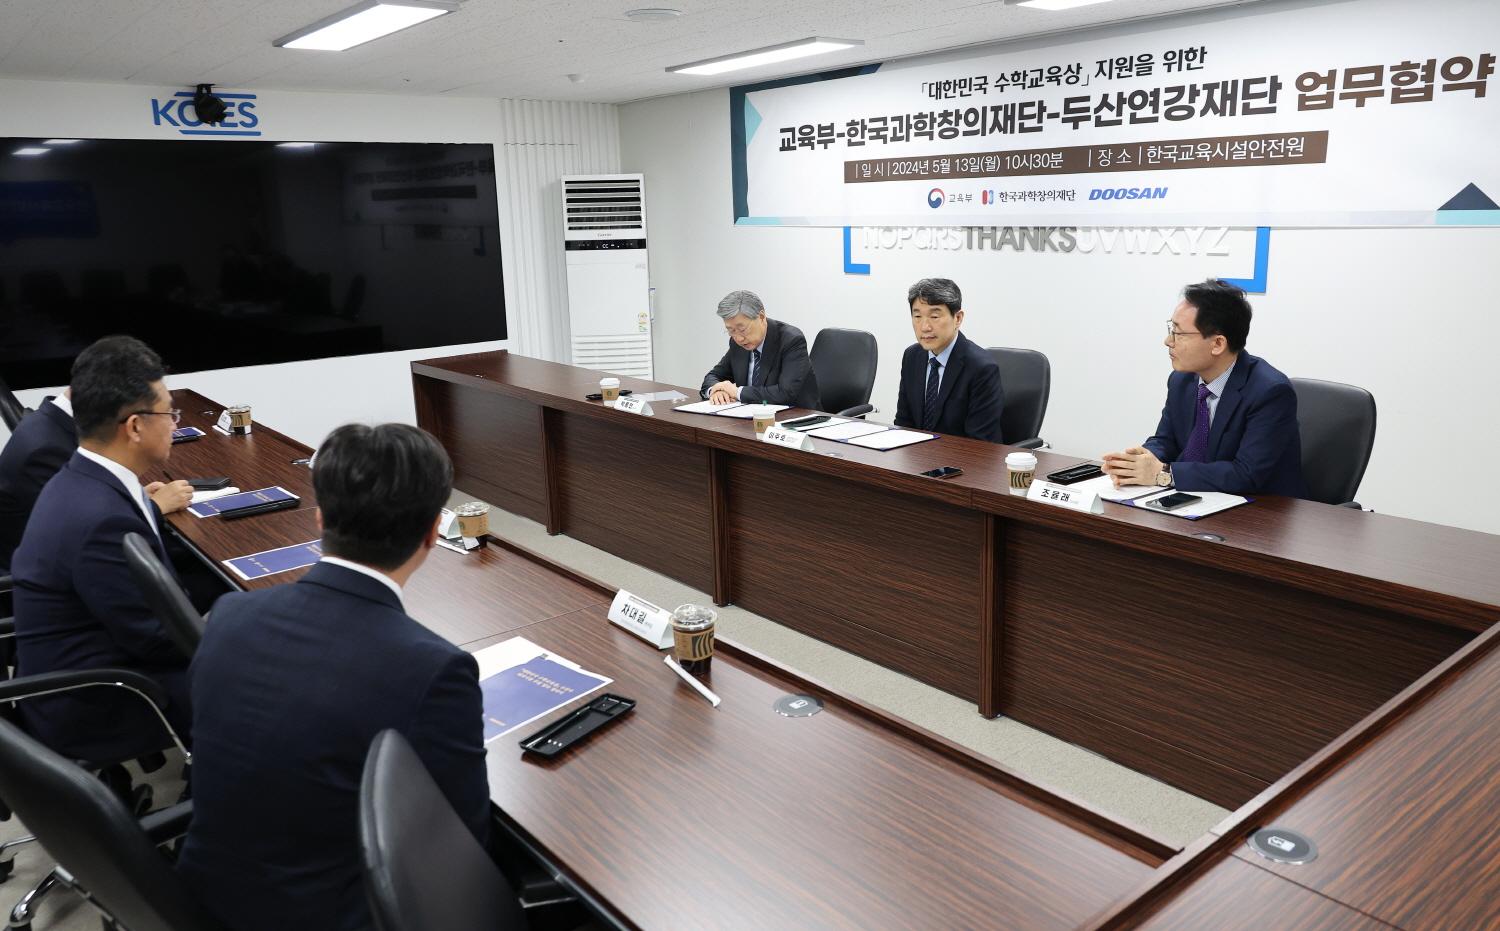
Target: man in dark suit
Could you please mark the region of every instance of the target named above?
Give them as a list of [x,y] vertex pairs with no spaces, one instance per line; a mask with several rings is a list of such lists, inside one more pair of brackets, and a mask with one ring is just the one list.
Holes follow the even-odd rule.
[[[190,720],[185,660],[157,621],[123,559],[122,538],[133,531],[154,544],[158,555],[169,567],[160,512],[137,477],[167,463],[176,415],[165,385],[161,361],[153,351],[132,337],[103,338],[80,354],[72,369],[71,402],[81,446],[41,490],[12,561],[18,674],[108,667],[136,668],[165,686],[170,701],[165,713],[185,740]],[[21,702],[18,707],[30,732],[63,754],[102,762],[130,758],[169,744],[165,730],[147,703],[116,690],[89,689]],[[185,482],[173,483],[184,505],[192,493]]]
[[916,342],[903,353],[897,408],[894,422],[896,426],[979,439],[997,443],[1003,442],[999,431],[1004,399],[999,369],[991,354],[965,337],[959,330],[963,320],[962,297],[957,284],[948,279],[929,278],[917,282],[908,291],[908,301]]
[[759,297],[750,291],[733,291],[719,303],[717,311],[729,336],[730,344],[725,355],[704,378],[700,396],[717,403],[761,403],[820,409],[821,401],[805,338],[799,329],[783,322],[769,319]]
[[192,664],[194,695],[194,817],[178,865],[204,906],[234,930],[331,931],[372,927],[361,878],[357,809],[363,763],[375,734],[397,728],[412,744],[438,785],[481,844],[487,842],[488,793],[482,731],[482,701],[475,659],[405,615],[401,589],[434,546],[440,511],[451,489],[452,465],[434,438],[413,426],[340,426],[321,444],[312,477],[320,510],[323,559],[294,584],[220,598]]
[[1156,433],[1140,446],[1105,455],[1103,469],[1119,484],[1175,486],[1179,490],[1307,497],[1302,470],[1296,393],[1287,377],[1264,360],[1244,351],[1253,313],[1242,289],[1215,278],[1187,287],[1168,324],[1167,347],[1174,371],[1168,380],[1166,401]]

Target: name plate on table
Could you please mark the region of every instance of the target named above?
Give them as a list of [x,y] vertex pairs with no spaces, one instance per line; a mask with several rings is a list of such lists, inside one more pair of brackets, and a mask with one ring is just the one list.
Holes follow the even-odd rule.
[[806,451],[812,451],[814,445],[811,437],[798,431],[790,430],[779,427],[770,427],[764,431],[761,438],[762,442],[774,445]]
[[670,621],[671,613],[662,608],[637,597],[621,589],[614,599],[608,614],[609,621],[640,637],[660,649],[664,649],[673,645],[673,634]]
[[616,410],[644,416],[652,416],[653,412],[649,402],[637,397],[621,397],[613,404]]
[[1065,486],[1043,481],[1033,481],[1027,493],[1027,499],[1092,514],[1103,514],[1102,500],[1096,491],[1073,486]]

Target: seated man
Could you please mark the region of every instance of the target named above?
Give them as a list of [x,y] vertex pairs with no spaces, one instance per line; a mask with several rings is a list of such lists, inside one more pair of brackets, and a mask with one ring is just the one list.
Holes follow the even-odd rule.
[[736,401],[820,409],[821,401],[805,338],[799,329],[789,324],[769,319],[759,297],[750,291],[733,291],[719,303],[717,311],[731,340],[725,355],[705,377],[700,392],[701,397],[719,403]]
[[[167,463],[177,412],[172,409],[161,362],[154,352],[134,338],[120,336],[101,339],[78,356],[72,370],[71,401],[81,445],[41,491],[12,562],[18,675],[106,667],[134,668],[158,680],[169,694],[168,716],[181,738],[187,739],[190,721],[185,657],[163,631],[125,563],[121,540],[132,531],[153,543],[163,563],[171,566],[162,539],[161,515],[137,477]],[[24,701],[18,707],[30,732],[64,755],[103,762],[130,758],[169,744],[164,728],[146,703],[115,689],[88,689]],[[192,493],[185,482],[179,482],[177,505],[184,506]]]
[[895,426],[974,438],[1001,443],[1000,425],[1004,399],[999,369],[991,353],[966,338],[959,330],[964,317],[961,292],[955,282],[947,279],[921,279],[908,290],[908,301],[916,342],[903,353]]
[[340,426],[320,446],[312,477],[320,510],[323,559],[296,582],[261,591],[226,595],[217,604],[191,668],[195,700],[194,817],[178,865],[205,907],[233,930],[331,931],[372,927],[361,877],[357,807],[363,765],[373,737],[386,727],[402,731],[475,837],[486,843],[489,806],[478,668],[474,659],[404,613],[401,589],[434,547],[440,510],[449,496],[453,467],[433,437],[410,425]]
[[1156,433],[1141,446],[1103,455],[1103,469],[1119,484],[1174,486],[1181,491],[1213,491],[1240,494],[1278,494],[1305,498],[1308,493],[1301,471],[1301,453],[1296,394],[1287,377],[1265,361],[1244,351],[1253,313],[1242,289],[1215,278],[1187,287],[1168,324],[1167,347],[1174,371],[1168,378],[1166,401]]

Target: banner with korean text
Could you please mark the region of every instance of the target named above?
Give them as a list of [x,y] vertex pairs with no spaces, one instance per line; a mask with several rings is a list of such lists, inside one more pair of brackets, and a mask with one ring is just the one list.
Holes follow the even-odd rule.
[[960,53],[731,90],[736,223],[814,226],[1191,225],[1306,227],[1500,225],[1500,92],[1490,94],[1500,47],[1500,4],[1490,0],[1363,0],[1298,6],[1264,4],[1174,26],[1145,26],[1128,35],[965,57]]

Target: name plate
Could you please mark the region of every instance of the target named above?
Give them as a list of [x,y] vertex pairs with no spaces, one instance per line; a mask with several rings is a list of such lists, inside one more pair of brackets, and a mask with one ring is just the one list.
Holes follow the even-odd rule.
[[1086,513],[1103,514],[1103,501],[1095,491],[1083,489],[1076,486],[1065,486],[1043,481],[1033,481],[1026,496],[1030,500],[1037,501]]
[[649,402],[635,396],[626,396],[618,399],[614,404],[616,410],[644,416],[652,416],[653,412]]
[[671,612],[635,596],[622,589],[617,592],[608,614],[609,621],[640,637],[660,649],[665,649],[673,645],[673,634],[670,621]]
[[777,427],[768,427],[761,436],[762,442],[774,445],[806,451],[812,451],[814,447],[812,438],[801,432]]

